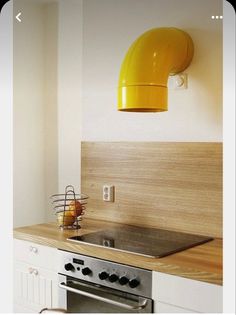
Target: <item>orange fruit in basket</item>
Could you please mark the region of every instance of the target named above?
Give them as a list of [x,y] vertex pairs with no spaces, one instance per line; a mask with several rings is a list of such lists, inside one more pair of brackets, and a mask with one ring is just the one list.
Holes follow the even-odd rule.
[[74,221],[75,221],[75,217],[74,216],[70,214],[71,215],[66,214],[66,211],[64,216],[64,212],[61,212],[57,214],[57,220],[59,225],[61,226],[65,225],[63,226],[68,226],[73,225]]
[[69,214],[75,217],[77,217],[81,215],[83,210],[82,204],[77,200],[74,200],[70,202],[69,206],[68,211],[65,212],[68,212],[68,216]]

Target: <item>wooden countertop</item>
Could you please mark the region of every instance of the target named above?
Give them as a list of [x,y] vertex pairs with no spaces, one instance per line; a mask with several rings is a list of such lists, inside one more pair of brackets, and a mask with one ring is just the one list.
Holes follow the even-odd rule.
[[215,284],[222,285],[223,280],[222,269],[222,239],[215,239],[202,245],[197,246],[187,250],[161,258],[151,258],[129,253],[115,251],[108,248],[101,248],[86,244],[78,244],[65,240],[69,237],[75,235],[81,235],[117,225],[116,223],[97,220],[85,219],[82,222],[82,228],[76,231],[60,230],[55,223],[42,224],[17,228],[14,231],[14,238],[29,241],[48,246],[83,254],[109,260],[116,262],[174,275]]

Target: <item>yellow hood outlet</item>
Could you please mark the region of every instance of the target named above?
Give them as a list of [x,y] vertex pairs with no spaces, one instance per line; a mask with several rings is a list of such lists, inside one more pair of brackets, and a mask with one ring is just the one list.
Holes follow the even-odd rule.
[[188,67],[192,60],[194,48],[191,37],[185,32],[179,29],[163,27],[164,28],[155,28],[148,31],[141,35],[130,47],[123,61],[120,72],[118,91],[118,110],[132,112],[159,112],[168,110],[168,94],[167,83],[169,75],[174,75],[183,71]]

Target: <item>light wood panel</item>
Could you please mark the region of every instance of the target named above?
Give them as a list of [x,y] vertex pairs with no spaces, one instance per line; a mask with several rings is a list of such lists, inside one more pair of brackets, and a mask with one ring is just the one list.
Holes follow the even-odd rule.
[[178,276],[206,282],[218,284],[222,285],[222,239],[217,239],[181,252],[162,258],[152,258],[129,253],[116,251],[106,248],[95,247],[87,244],[78,244],[66,240],[69,236],[81,235],[113,227],[119,227],[119,224],[98,220],[84,219],[82,222],[82,227],[79,231],[60,230],[56,224],[57,223],[42,224],[18,228],[14,230],[14,237],[19,239],[44,245],[82,254],[92,256],[138,267],[161,272]]
[[[222,237],[222,143],[205,143],[137,142],[82,142],[82,191],[90,196],[85,217],[90,218],[151,227],[155,227],[218,237]],[[115,203],[102,201],[102,187],[105,183],[115,185]]]

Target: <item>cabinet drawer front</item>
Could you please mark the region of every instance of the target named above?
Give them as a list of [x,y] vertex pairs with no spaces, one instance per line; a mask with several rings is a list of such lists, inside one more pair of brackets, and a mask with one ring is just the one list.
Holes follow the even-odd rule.
[[50,270],[57,270],[58,258],[58,254],[57,249],[37,244],[31,242],[14,239],[14,259],[28,263],[37,266],[49,269]]
[[189,310],[183,308],[168,304],[160,302],[156,302],[154,305],[154,313],[195,313],[195,311]]
[[223,310],[223,291],[222,286],[207,283],[175,276],[157,272],[153,272],[153,298],[157,303],[161,302],[183,308],[195,311],[195,312],[210,313],[221,313]]
[[57,307],[57,295],[58,275],[54,271],[50,271],[46,269],[35,267],[29,264],[26,264],[22,262],[14,262],[14,305],[20,306],[39,312],[43,308],[48,308]]
[[13,313],[31,313],[31,314],[35,312],[35,310],[27,308],[21,305],[15,304],[14,303]]

